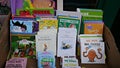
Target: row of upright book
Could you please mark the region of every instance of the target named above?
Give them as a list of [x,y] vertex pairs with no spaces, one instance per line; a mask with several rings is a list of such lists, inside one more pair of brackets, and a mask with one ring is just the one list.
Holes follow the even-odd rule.
[[[33,13],[33,14],[24,15],[24,12],[22,15],[22,11],[18,11],[19,9],[15,12],[19,13],[17,15],[14,11],[12,17],[12,18],[10,21],[10,33],[11,37],[10,46],[11,48],[9,58],[24,58],[37,59],[38,61],[38,68],[56,68],[56,62],[54,61],[59,61],[54,56],[63,58],[61,62],[62,68],[71,68],[69,67],[76,68],[80,68],[78,61],[80,61],[75,57],[79,56],[81,60],[81,65],[82,64],[105,64],[105,52],[103,38],[102,39],[103,30],[104,22],[103,24],[102,17],[103,13],[102,10],[92,9],[86,9],[78,8],[77,11],[62,11],[56,10],[53,8],[56,14],[53,15],[49,14],[40,13],[40,12],[47,11],[51,12],[51,6],[48,10],[48,6],[46,10],[37,9],[37,13],[39,10],[39,14],[38,15]],[[33,9],[31,6],[30,10],[29,10],[28,7],[22,9],[26,11],[36,11],[36,8]],[[29,3],[31,2],[27,2],[27,0],[23,0],[23,5],[24,7],[26,6],[24,3]],[[38,6],[41,7],[46,6],[44,5],[42,6]],[[44,2],[48,3],[47,0]],[[35,2],[30,1],[33,3]],[[33,6],[36,4],[32,5]],[[6,66],[7,68],[7,63]]]

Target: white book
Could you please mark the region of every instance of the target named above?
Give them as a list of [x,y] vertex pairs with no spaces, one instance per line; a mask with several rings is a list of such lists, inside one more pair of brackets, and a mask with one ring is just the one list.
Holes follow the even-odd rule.
[[80,40],[79,40],[81,44],[81,63],[84,64],[105,64],[105,49],[104,42],[102,42],[103,40],[102,35],[98,34],[89,34],[91,35],[87,34],[82,34],[78,36]]
[[57,55],[58,57],[67,56],[75,56],[76,52],[76,30],[75,28],[73,32],[73,29],[71,33],[71,31],[67,32],[69,31],[65,32],[64,31],[68,30],[66,29],[70,29],[72,28],[67,28],[65,29],[65,27],[63,31],[60,30],[59,29],[58,36],[58,44],[57,48],[58,46],[57,51]]
[[36,34],[36,52],[40,51],[41,52],[47,51],[48,52],[52,52],[55,56],[56,54],[56,33],[53,32],[53,33],[49,31],[47,33],[44,29],[44,31],[39,32],[37,36]]
[[81,63],[84,64],[105,64],[105,53],[104,42],[93,42],[89,43],[85,42],[87,43],[81,44]]

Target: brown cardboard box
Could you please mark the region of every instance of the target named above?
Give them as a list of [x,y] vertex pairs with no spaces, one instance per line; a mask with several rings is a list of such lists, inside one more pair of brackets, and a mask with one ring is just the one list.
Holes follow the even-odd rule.
[[10,14],[6,15],[0,15],[0,22],[2,23],[2,27],[0,31],[0,68],[4,68],[5,62],[6,62],[9,50],[9,24]]
[[[105,26],[104,29],[104,33],[103,35],[104,41],[106,45],[105,44],[106,52],[106,64],[80,64],[80,60],[79,56],[77,57],[79,60],[79,65],[83,68],[120,68],[120,54],[116,46],[115,41],[109,29]],[[9,41],[11,41],[7,39],[9,39],[9,30],[8,32],[9,28],[8,30],[9,24],[10,14],[6,16],[3,21],[4,21],[4,22],[3,26],[0,32],[0,68],[4,68],[6,60],[7,60],[8,53],[10,49],[9,46]],[[27,64],[27,68],[37,68],[37,60],[29,59],[28,58]],[[60,58],[56,58],[56,68],[62,68],[60,65]],[[1,22],[1,17],[0,20]]]
[[[120,54],[116,46],[115,41],[109,29],[105,26],[104,28],[104,32],[103,36],[105,44],[105,47],[106,51],[105,49],[106,53],[106,64],[80,64],[80,59],[81,58],[77,57],[79,60],[79,65],[83,68],[120,68]],[[37,63],[37,60],[28,59],[27,68],[37,68],[37,65],[36,67]],[[56,58],[56,68],[62,68],[60,65],[60,58]],[[35,64],[32,64],[33,63]]]

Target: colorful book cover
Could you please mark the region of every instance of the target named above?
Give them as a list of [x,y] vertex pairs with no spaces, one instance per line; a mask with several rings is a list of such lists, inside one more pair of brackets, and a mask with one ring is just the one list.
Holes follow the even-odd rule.
[[104,23],[102,22],[91,22],[87,21],[89,22],[84,22],[84,34],[103,34],[103,29]]
[[98,63],[103,64],[105,64],[105,47],[104,49],[105,46],[103,41],[102,34],[81,34],[80,36],[79,34],[79,38],[78,36],[80,43],[81,41],[81,52],[80,50],[81,54],[81,63],[86,64],[95,64],[93,63],[100,64]]
[[41,16],[43,17],[46,16],[44,17],[49,16],[54,16],[55,12],[54,14],[54,9],[50,8],[40,8],[42,9],[38,8],[40,9],[17,9],[16,11],[16,15],[25,16],[31,16],[29,15],[37,16]]
[[77,61],[76,57],[63,57],[62,60],[62,68],[78,68],[79,67],[78,60]]
[[87,9],[81,8],[77,8],[77,11],[81,13],[82,17],[82,19],[87,20],[103,20],[103,11],[99,9]]
[[41,19],[39,23],[39,30],[46,29],[57,29],[58,27],[58,20],[55,18],[47,18],[45,19]]
[[80,20],[79,19],[69,18],[58,18],[58,27],[71,28],[76,28],[77,30],[77,34],[79,34],[80,30]]
[[33,33],[38,31],[39,27],[38,24],[39,26],[39,22],[33,21],[28,20],[30,21],[27,20],[10,20],[10,32],[13,33]]
[[81,20],[82,18],[81,23],[81,28],[80,33],[83,34],[84,34],[84,21],[88,20],[97,21],[97,20],[102,21],[103,19],[103,11],[99,9],[89,9],[77,8],[77,11],[81,13],[82,17]]
[[81,46],[81,63],[84,64],[105,64],[105,51],[104,46],[105,48],[104,42],[89,42],[91,43],[87,42],[84,41],[83,45],[82,43]]
[[34,35],[30,34],[12,34],[11,37],[12,41],[11,39],[11,57],[21,57],[32,58],[36,58],[36,48],[35,39],[35,35],[33,34]]
[[6,62],[5,68],[26,68],[27,62],[27,58],[12,58]]
[[38,68],[56,68],[55,65],[55,56],[50,52],[38,52]]

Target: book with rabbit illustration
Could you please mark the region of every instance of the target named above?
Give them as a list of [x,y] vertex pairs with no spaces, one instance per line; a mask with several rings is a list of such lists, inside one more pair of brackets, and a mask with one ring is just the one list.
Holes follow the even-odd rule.
[[12,41],[11,39],[11,57],[21,57],[32,58],[36,58],[36,48],[35,39],[35,35],[33,34],[12,34],[11,37]]

